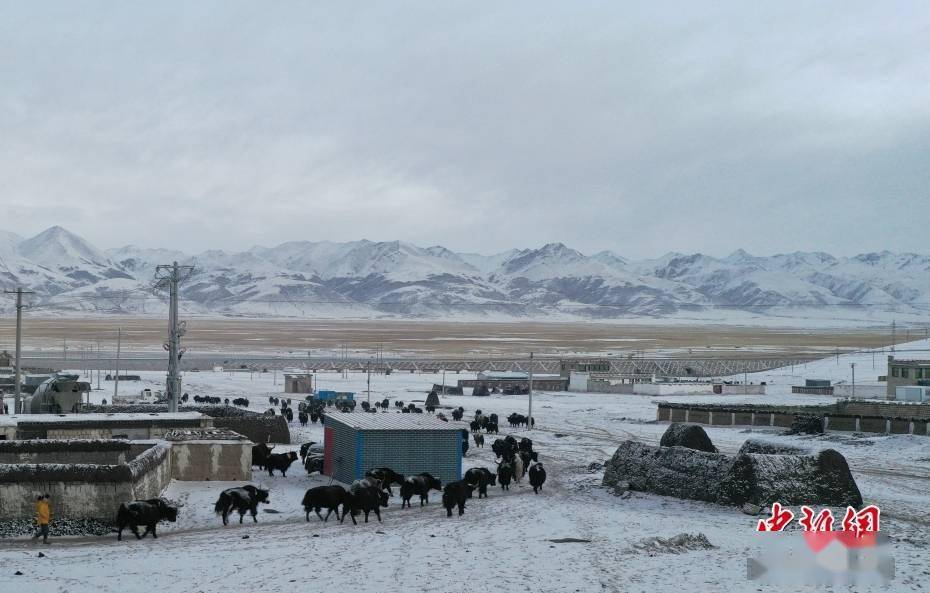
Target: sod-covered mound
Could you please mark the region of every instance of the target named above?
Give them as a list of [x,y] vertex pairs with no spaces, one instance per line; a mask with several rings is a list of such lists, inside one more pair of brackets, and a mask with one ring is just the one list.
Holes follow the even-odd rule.
[[754,453],[755,454],[794,455],[808,455],[812,452],[808,449],[787,444],[774,443],[756,439],[748,439],[743,444],[739,450],[738,455]]
[[737,455],[719,486],[719,503],[741,505],[747,502],[764,507],[778,501],[785,505],[852,506],[857,508],[862,506],[861,494],[852,476],[845,458],[836,450],[826,449],[814,455],[744,454]]
[[717,452],[710,439],[702,427],[696,424],[675,423],[671,423],[663,435],[660,441],[660,446],[667,447],[684,447],[695,450],[713,453]]
[[626,440],[618,448],[606,465],[603,481],[604,486],[616,489],[619,484],[626,482],[631,490],[648,492],[680,498],[718,502],[720,478],[728,473],[733,458],[726,455],[695,450],[682,447],[658,447]]

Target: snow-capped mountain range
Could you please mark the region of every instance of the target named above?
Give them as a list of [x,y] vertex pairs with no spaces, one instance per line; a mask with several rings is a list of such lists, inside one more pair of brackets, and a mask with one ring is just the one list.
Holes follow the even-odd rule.
[[[410,317],[472,319],[528,318],[543,319],[626,319],[630,317],[724,319],[736,315],[781,316],[802,310],[806,316],[853,317],[882,312],[919,315],[930,310],[930,256],[886,251],[839,258],[822,252],[798,252],[761,257],[740,250],[722,259],[700,254],[670,253],[656,259],[635,261],[607,251],[588,256],[559,243],[489,255],[455,252],[440,246],[424,248],[402,242],[355,241],[342,243],[297,241],[235,253],[213,250],[194,255],[172,250],[129,246],[103,251],[58,225],[28,239],[0,230],[0,288],[8,290],[21,286],[35,293],[28,299],[34,309],[58,313],[165,313],[165,292],[153,288],[156,266],[176,261],[194,268],[181,287],[184,312],[204,315],[340,317]],[[11,310],[12,299],[0,300],[0,310]]]

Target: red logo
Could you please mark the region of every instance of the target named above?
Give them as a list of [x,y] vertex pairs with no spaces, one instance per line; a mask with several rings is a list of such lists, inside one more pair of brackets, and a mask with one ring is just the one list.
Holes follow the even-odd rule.
[[[869,505],[858,511],[849,505],[840,524],[842,531],[833,531],[835,520],[831,509],[824,509],[817,513],[810,507],[805,505],[801,507],[802,516],[798,522],[803,528],[805,541],[814,552],[818,552],[835,540],[839,540],[846,548],[872,547],[876,545],[876,537],[880,529],[880,508],[874,505]],[[777,502],[772,504],[770,519],[758,520],[757,531],[782,531],[790,524],[794,517],[794,513]]]

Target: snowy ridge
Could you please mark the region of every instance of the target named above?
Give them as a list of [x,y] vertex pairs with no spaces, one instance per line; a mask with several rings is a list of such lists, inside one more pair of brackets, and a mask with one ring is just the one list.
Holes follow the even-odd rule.
[[[437,317],[463,319],[604,319],[644,317],[719,320],[728,318],[882,320],[893,316],[903,321],[925,315],[930,306],[930,256],[885,251],[840,258],[821,252],[798,252],[761,257],[739,250],[725,257],[670,252],[658,258],[635,261],[608,250],[589,256],[558,242],[535,249],[514,249],[494,255],[458,253],[438,245],[425,248],[401,241],[288,242],[272,247],[257,246],[242,252],[211,250],[197,254],[130,246],[104,251],[57,225],[29,239],[0,230],[0,286],[5,289],[21,285],[36,293],[35,303],[57,313],[162,313],[164,299],[150,289],[156,265],[177,261],[196,270],[183,286],[184,309],[198,314],[345,317]],[[12,303],[0,301],[0,309],[8,309]]]

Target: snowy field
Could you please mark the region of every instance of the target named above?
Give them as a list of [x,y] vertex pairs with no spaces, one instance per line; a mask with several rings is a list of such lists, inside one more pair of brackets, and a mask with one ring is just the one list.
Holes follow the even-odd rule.
[[[654,593],[693,591],[777,591],[746,580],[746,559],[760,551],[755,519],[733,508],[639,493],[619,498],[601,488],[602,464],[625,438],[656,444],[667,425],[655,422],[655,398],[629,395],[536,393],[534,399],[535,430],[500,431],[531,438],[550,477],[538,497],[525,481],[506,492],[491,487],[489,499],[470,499],[464,516],[447,518],[435,492],[428,507],[401,510],[397,496],[382,514],[384,522],[365,523],[305,521],[300,502],[305,489],[328,482],[328,478],[308,477],[296,464],[286,478],[256,472],[252,482],[271,489],[271,503],[264,507],[257,524],[223,526],[212,508],[220,489],[237,484],[172,482],[165,496],[184,504],[178,523],[160,525],[161,538],[118,542],[114,538],[62,538],[45,548],[25,539],[0,541],[0,592],[283,591],[498,591],[555,592],[622,591]],[[930,586],[930,438],[904,435],[868,436],[839,433],[818,437],[781,435],[779,430],[714,427],[706,430],[722,452],[734,452],[747,437],[760,438],[818,449],[833,448],[845,455],[866,501],[882,507],[882,527],[891,537],[897,572],[891,587],[880,590],[918,591]],[[869,353],[827,359],[798,368],[750,375],[750,380],[775,382],[767,396],[665,396],[668,401],[803,403],[833,402],[833,398],[789,394],[795,376],[843,380],[851,362],[857,362],[857,380],[868,381]],[[203,372],[186,374],[183,389],[194,394],[249,398],[255,411],[266,409],[268,395],[282,395],[281,377],[260,374]],[[399,374],[372,377],[372,400],[422,401],[431,385],[441,381],[441,375]],[[464,406],[468,420],[478,408],[504,416],[514,411],[526,413],[527,396],[445,396],[443,406]],[[650,537],[673,537],[680,533],[703,533],[713,548],[684,551],[642,544]],[[319,389],[353,390],[364,399],[365,375],[320,374]],[[495,467],[491,448],[475,449],[472,442],[464,467]],[[322,440],[321,426],[302,427],[291,425],[293,443]],[[161,388],[162,374],[146,372],[143,383],[122,382],[120,389]],[[926,341],[898,347],[917,351],[929,347]],[[94,392],[93,399],[111,398],[111,391]],[[448,384],[467,375],[446,374]],[[588,541],[555,543],[564,537]]]

